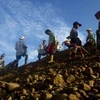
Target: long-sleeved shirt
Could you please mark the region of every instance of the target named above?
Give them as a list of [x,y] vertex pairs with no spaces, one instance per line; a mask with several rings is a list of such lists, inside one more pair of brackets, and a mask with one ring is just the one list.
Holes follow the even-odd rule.
[[49,39],[48,44],[53,43],[57,42],[56,41],[54,33],[50,32],[49,35]]
[[25,53],[26,51],[27,46],[25,44],[24,40],[18,40],[20,41],[16,42],[15,48],[16,52],[16,55],[21,55]]

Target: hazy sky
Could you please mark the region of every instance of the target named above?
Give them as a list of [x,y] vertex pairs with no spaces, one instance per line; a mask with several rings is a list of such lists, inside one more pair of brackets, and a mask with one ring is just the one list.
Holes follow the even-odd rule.
[[[29,58],[28,62],[33,62],[37,60],[37,49],[39,45],[40,44],[41,44],[43,39],[47,40],[48,42],[48,36],[44,33],[46,29],[49,29],[55,33],[57,39],[58,39],[61,45],[63,41],[64,41],[69,34],[70,31],[72,27],[73,22],[76,21],[80,22],[82,25],[83,26],[79,28],[79,36],[82,40],[84,44],[87,35],[86,30],[88,27],[92,28],[94,34],[97,28],[98,22],[94,16],[95,13],[99,10],[100,4],[100,0],[0,0],[0,54],[5,53],[5,63],[7,64],[12,61],[15,60],[16,57],[15,52],[15,44],[19,39],[22,35],[23,36],[25,37],[25,41],[28,47],[28,50]],[[20,64],[24,64],[23,60],[24,59],[20,60]]]

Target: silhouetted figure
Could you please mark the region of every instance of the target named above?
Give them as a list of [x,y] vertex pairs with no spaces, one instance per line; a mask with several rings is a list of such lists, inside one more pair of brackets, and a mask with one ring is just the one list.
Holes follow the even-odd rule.
[[24,41],[25,38],[22,36],[18,42],[17,41],[15,46],[16,54],[16,60],[18,61],[22,58],[20,57],[25,57],[25,63],[23,64],[27,64],[28,56],[27,51],[27,47]]
[[81,56],[84,57],[84,55],[82,51],[81,46],[82,45],[81,41],[78,37],[78,34],[77,29],[83,25],[79,24],[81,23],[75,22],[73,23],[73,27],[70,33],[71,44],[74,50],[73,50],[72,54],[72,58],[75,58],[76,53],[80,52]]

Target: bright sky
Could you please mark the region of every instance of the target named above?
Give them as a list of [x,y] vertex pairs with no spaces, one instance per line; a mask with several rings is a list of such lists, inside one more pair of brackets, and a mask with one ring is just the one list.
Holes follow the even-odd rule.
[[[100,0],[0,0],[0,54],[5,53],[5,63],[7,64],[12,61],[15,60],[16,57],[15,52],[15,44],[19,39],[22,35],[23,36],[25,37],[25,41],[28,47],[28,50],[29,58],[28,62],[33,62],[37,60],[37,49],[39,45],[40,44],[41,44],[43,39],[47,40],[48,42],[48,36],[44,33],[46,29],[50,29],[51,31],[55,33],[57,39],[58,39],[61,45],[63,41],[64,41],[69,34],[70,31],[72,27],[73,22],[76,21],[80,22],[82,25],[83,26],[79,28],[79,37],[83,40],[81,41],[85,42],[87,34],[86,31],[87,28],[91,28],[93,31],[95,33],[97,29],[98,22],[94,16],[95,13],[99,10],[100,10]],[[23,60],[24,59],[20,60],[20,64],[24,64]]]

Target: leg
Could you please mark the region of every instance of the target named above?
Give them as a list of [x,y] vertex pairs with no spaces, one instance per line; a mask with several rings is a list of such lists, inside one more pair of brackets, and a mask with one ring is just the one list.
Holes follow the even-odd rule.
[[21,58],[21,55],[16,55],[17,66],[15,67],[18,67],[18,63]]
[[38,60],[42,59],[41,58],[41,54],[39,52],[38,54]]
[[28,56],[27,52],[25,55],[25,64],[27,64]]

